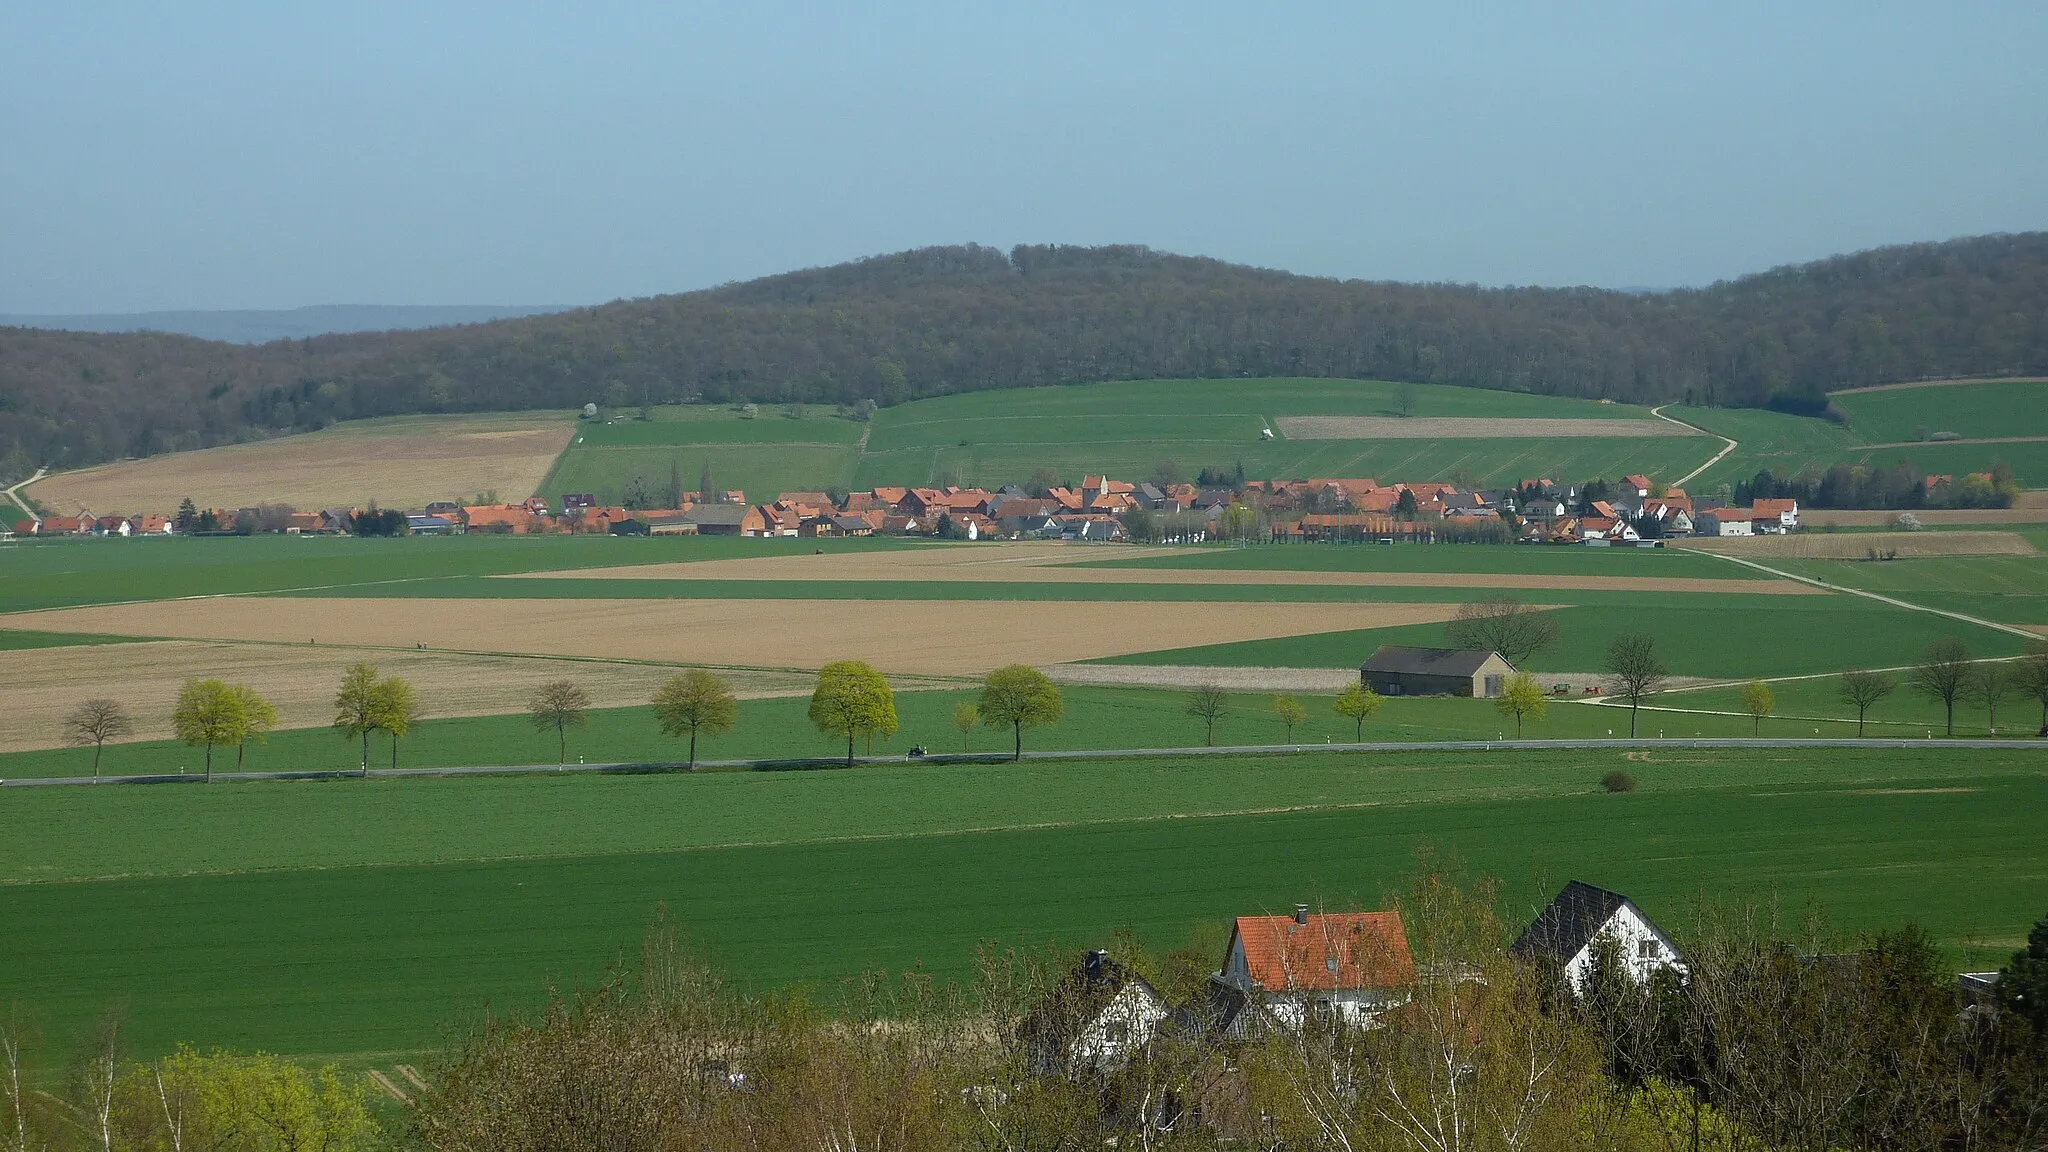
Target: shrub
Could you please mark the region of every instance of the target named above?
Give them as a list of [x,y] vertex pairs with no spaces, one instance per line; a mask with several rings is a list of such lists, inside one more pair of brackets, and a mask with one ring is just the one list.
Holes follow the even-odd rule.
[[1602,788],[1609,793],[1624,793],[1633,792],[1636,788],[1636,781],[1629,773],[1617,770],[1609,772],[1600,781]]

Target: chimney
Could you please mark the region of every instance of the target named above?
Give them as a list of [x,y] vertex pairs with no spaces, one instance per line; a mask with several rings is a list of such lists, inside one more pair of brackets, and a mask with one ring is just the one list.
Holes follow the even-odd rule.
[[1309,905],[1305,903],[1298,903],[1295,907],[1293,921],[1298,925],[1306,925],[1309,913]]
[[1084,961],[1084,972],[1087,979],[1092,982],[1101,981],[1104,977],[1108,954],[1102,950],[1091,950],[1086,955]]

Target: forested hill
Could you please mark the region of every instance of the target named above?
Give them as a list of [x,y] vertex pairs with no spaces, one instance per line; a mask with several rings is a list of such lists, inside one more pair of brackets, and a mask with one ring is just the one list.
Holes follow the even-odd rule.
[[690,293],[466,327],[326,337],[243,347],[157,334],[106,335],[0,328],[0,473],[45,463],[67,466],[314,428],[335,420],[393,414],[673,401],[682,398],[893,402],[949,392],[1138,377],[1344,376],[1402,379],[1633,401],[1817,407],[1826,389],[1914,378],[2048,372],[2048,232],[1893,247],[1784,268],[1702,289],[1640,294],[1581,288],[1488,288],[1319,279],[1130,247],[931,248]]

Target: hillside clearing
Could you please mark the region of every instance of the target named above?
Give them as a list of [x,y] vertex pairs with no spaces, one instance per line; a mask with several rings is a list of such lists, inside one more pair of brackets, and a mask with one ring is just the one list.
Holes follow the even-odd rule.
[[468,501],[477,493],[495,490],[503,500],[521,500],[534,493],[574,432],[574,421],[559,411],[530,413],[410,417],[343,423],[321,431],[251,443],[170,454],[50,475],[27,490],[29,495],[57,513],[74,514],[84,508],[101,515],[173,512],[181,499],[189,497],[200,507],[238,508],[263,503],[285,503],[304,510],[369,504],[415,509],[435,500]]
[[1616,437],[1642,438],[1699,435],[1696,431],[1669,421],[1630,419],[1428,417],[1281,416],[1273,424],[1290,440],[1332,440],[1546,438]]
[[1298,604],[1251,602],[1194,606],[1157,602],[1073,602],[1049,612],[1045,605],[1019,601],[659,600],[411,599],[223,598],[197,601],[81,607],[0,617],[0,624],[45,630],[131,634],[143,626],[164,637],[374,647],[442,649],[729,666],[814,669],[831,660],[859,657],[890,673],[975,676],[1004,663],[1054,664],[1164,648],[1195,638],[1218,643],[1348,629],[1446,621],[1457,611],[1454,604]]

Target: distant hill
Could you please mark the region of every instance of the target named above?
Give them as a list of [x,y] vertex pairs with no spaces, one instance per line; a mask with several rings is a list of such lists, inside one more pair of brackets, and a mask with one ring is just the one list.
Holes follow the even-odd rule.
[[950,393],[1117,379],[1335,377],[1406,380],[1563,396],[1822,412],[1830,389],[1911,379],[2048,373],[2048,232],[1882,248],[1767,272],[1703,288],[1643,294],[1586,288],[1493,288],[1320,279],[1131,247],[1020,246],[1008,253],[976,246],[923,249],[700,291],[454,328],[332,335],[246,347],[158,333],[100,334],[0,328],[0,474],[47,464],[67,467],[312,429],[343,419],[399,414],[657,403],[682,399],[894,403]]
[[0,314],[0,326],[8,326],[103,333],[162,332],[237,344],[259,344],[281,339],[298,339],[327,334],[408,330],[479,323],[564,311],[568,306],[422,305],[322,305],[280,310],[202,310],[66,315]]

